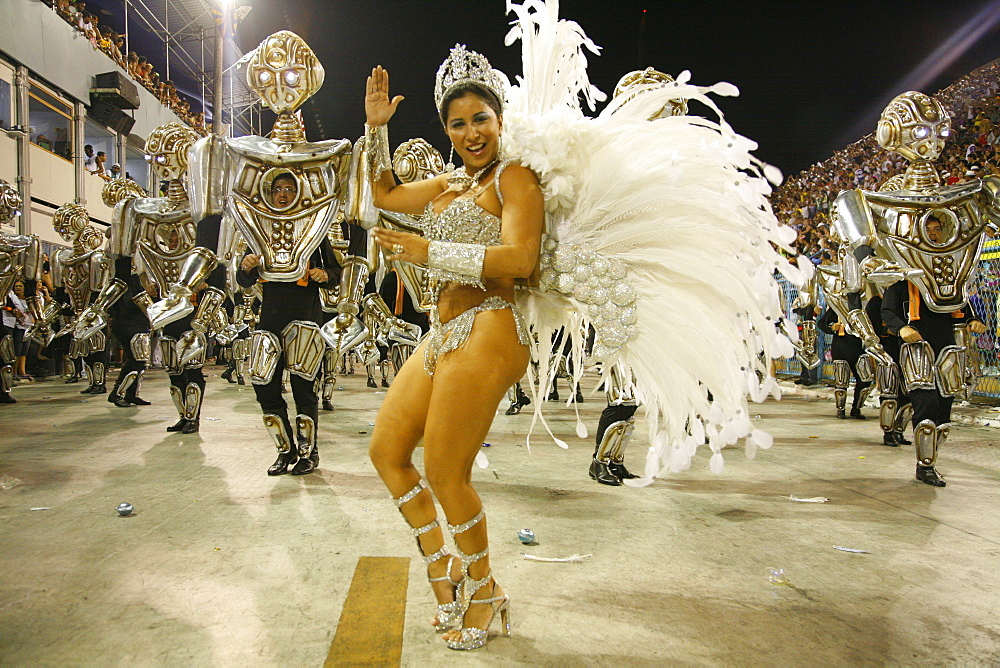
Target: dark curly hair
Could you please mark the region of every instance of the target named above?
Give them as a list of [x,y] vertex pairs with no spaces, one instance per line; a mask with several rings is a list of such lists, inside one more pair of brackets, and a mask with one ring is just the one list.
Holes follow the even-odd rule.
[[448,112],[451,102],[464,96],[471,93],[478,97],[492,109],[499,117],[503,112],[503,106],[501,101],[495,93],[485,86],[474,81],[467,81],[450,88],[442,100],[439,114],[442,125],[446,126]]

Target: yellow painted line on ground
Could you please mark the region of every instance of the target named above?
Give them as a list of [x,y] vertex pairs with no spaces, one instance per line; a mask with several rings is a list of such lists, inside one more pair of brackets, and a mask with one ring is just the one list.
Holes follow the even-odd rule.
[[337,666],[400,666],[410,559],[397,557],[361,557],[358,562],[331,646],[324,665],[328,667]]

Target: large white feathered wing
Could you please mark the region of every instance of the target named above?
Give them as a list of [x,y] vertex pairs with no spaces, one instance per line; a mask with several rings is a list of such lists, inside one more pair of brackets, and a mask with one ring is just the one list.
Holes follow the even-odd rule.
[[[667,472],[686,470],[697,447],[707,441],[713,451],[711,469],[722,470],[721,448],[745,438],[748,452],[771,445],[770,436],[753,428],[746,399],[760,401],[779,390],[767,371],[770,358],[791,356],[793,347],[778,325],[782,315],[774,274],[777,270],[799,284],[803,273],[778,252],[791,253],[795,232],[777,222],[765,197],[780,175],[751,156],[756,145],[730,128],[708,95],[736,95],[736,88],[725,83],[706,88],[690,85],[685,71],[674,84],[643,87],[626,102],[613,101],[596,119],[584,116],[579,101],[600,99],[586,77],[585,49],[597,51],[576,24],[557,20],[555,2],[532,1],[508,6],[518,17],[510,36],[521,39],[525,73],[510,90],[504,133],[505,149],[538,174],[546,195],[547,235],[543,245],[541,287],[521,294],[525,315],[539,337],[540,382],[549,380],[548,349],[551,333],[562,328],[574,333],[578,355],[589,326],[596,331],[593,357],[607,364],[617,363],[633,371],[636,397],[648,409],[651,443],[644,482]],[[696,99],[720,114],[718,122],[686,115],[647,120],[672,99]]]

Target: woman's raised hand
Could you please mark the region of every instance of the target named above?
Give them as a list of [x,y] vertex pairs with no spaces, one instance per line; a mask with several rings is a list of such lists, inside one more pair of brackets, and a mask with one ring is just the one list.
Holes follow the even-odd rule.
[[366,122],[369,126],[377,126],[386,124],[394,114],[398,105],[405,97],[397,96],[389,100],[389,76],[387,71],[378,65],[367,79],[365,100]]

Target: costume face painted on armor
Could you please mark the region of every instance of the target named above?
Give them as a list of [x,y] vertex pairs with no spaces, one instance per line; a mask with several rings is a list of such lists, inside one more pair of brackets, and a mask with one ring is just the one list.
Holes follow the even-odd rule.
[[481,169],[496,159],[499,153],[502,119],[480,96],[469,93],[450,102],[447,112],[446,129],[453,146],[467,168],[475,170]]
[[951,122],[946,110],[938,101],[922,93],[911,91],[897,96],[884,110],[878,123],[877,136],[879,143],[888,150],[896,152],[910,160],[922,160],[932,162],[939,157],[951,132]]
[[22,201],[18,191],[10,184],[0,178],[0,222],[6,222],[10,220],[21,207]]
[[297,35],[288,31],[280,31],[269,36],[259,45],[247,65],[247,83],[273,112],[280,114],[294,112],[321,87],[325,76],[324,69],[309,46]]
[[55,230],[66,242],[71,243],[81,240],[89,226],[89,217],[85,208],[77,204],[67,203],[57,209],[53,216],[53,226]]
[[172,181],[180,179],[188,169],[187,153],[198,138],[197,134],[191,129],[179,123],[171,122],[156,128],[148,137],[146,143],[146,160],[153,168],[158,178],[162,180]]

